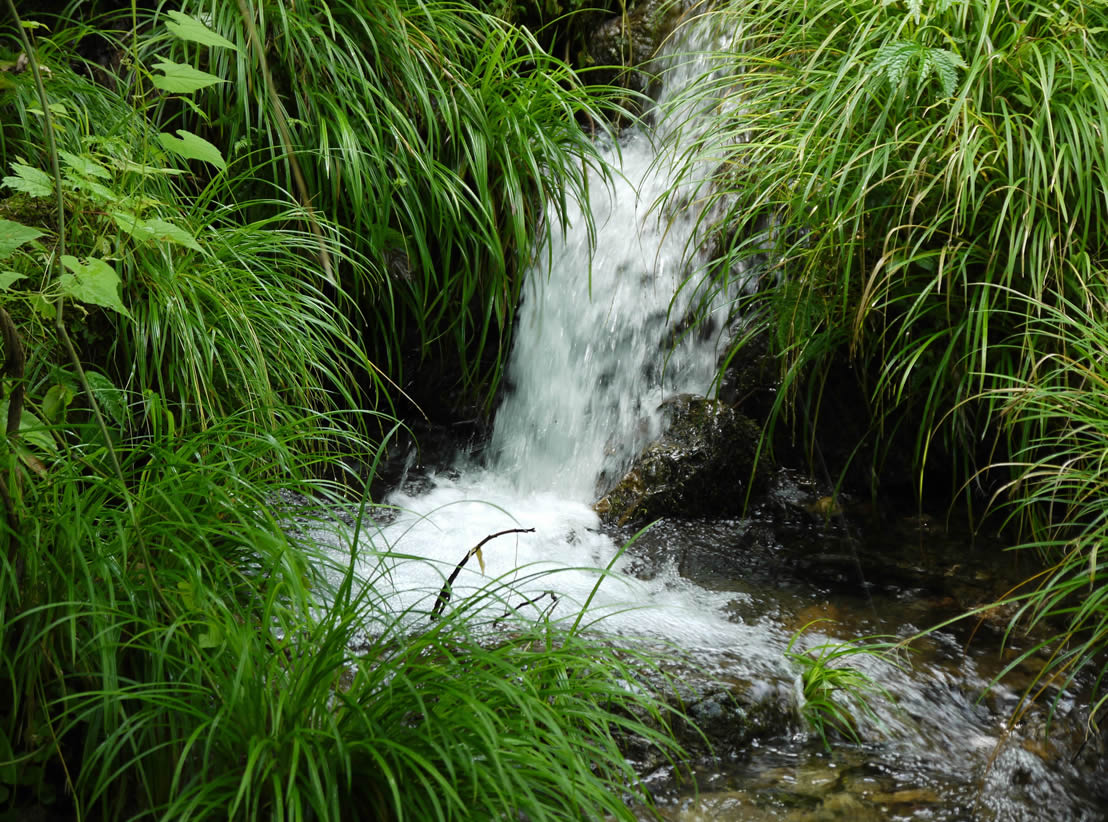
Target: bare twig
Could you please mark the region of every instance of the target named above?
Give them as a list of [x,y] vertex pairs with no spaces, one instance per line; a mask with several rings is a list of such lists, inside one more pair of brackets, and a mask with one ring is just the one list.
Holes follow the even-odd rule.
[[431,620],[436,619],[441,613],[450,600],[453,583],[462,569],[471,557],[478,553],[485,544],[498,537],[513,533],[534,533],[536,528],[517,529],[507,529],[487,536],[471,549],[466,554],[458,564],[450,575],[440,591],[430,616]]
[[518,613],[521,608],[529,605],[537,607],[539,602],[548,597],[550,598],[550,603],[540,614],[545,613],[549,614],[557,604],[558,600],[558,596],[551,590],[546,590],[537,596],[529,599],[525,599],[517,604],[513,605],[509,603],[508,608],[505,612],[492,623],[494,627],[497,627],[501,621],[505,619],[513,613]]

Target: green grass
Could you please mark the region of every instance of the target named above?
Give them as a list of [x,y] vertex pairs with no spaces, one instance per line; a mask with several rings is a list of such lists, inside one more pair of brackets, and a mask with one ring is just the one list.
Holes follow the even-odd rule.
[[691,157],[716,159],[714,174],[696,183],[712,224],[709,239],[727,249],[712,273],[718,283],[737,261],[763,262],[763,287],[747,305],[783,356],[783,396],[802,397],[811,375],[849,357],[873,404],[876,430],[908,415],[921,421],[915,447],[920,461],[942,444],[973,460],[996,419],[985,376],[1001,368],[997,344],[1022,331],[1003,310],[1013,293],[1051,303],[1058,294],[1080,299],[1084,281],[1104,254],[1108,157],[1103,150],[1103,132],[1108,116],[1108,46],[1102,33],[1108,15],[1101,3],[1052,5],[1035,2],[875,3],[852,0],[769,0],[723,7],[719,24],[738,31],[728,71],[695,86],[692,95],[722,95],[734,105],[720,108],[718,128],[709,130]]
[[[53,811],[80,819],[529,819],[633,818],[624,801],[650,802],[619,746],[628,735],[643,738],[675,757],[665,703],[639,679],[655,663],[644,655],[571,628],[539,621],[517,624],[496,639],[478,633],[468,601],[434,624],[396,613],[352,569],[304,537],[296,521],[319,514],[282,502],[295,496],[319,506],[349,504],[343,492],[366,485],[355,466],[375,465],[393,418],[357,405],[362,398],[388,408],[390,386],[364,353],[360,296],[344,286],[378,284],[383,226],[350,201],[324,212],[274,172],[288,156],[271,120],[251,120],[250,145],[214,147],[176,132],[207,106],[215,129],[225,109],[197,94],[156,95],[152,71],[119,94],[72,70],[77,31],[59,23],[54,30],[28,29],[34,48],[2,29],[3,58],[24,50],[52,71],[6,76],[0,90],[0,277],[2,437],[0,446],[0,812],[15,816]],[[458,242],[498,243],[501,250],[531,242],[540,196],[560,172],[536,154],[510,156],[519,187],[501,202],[501,182],[474,183],[478,159],[530,140],[541,116],[501,135],[512,111],[492,108],[486,130],[419,133],[460,158],[451,168],[431,151],[401,155],[412,191],[452,186],[453,205],[422,226],[428,254],[459,260]],[[345,24],[406,27],[405,67],[432,75],[447,105],[478,93],[542,109],[552,83],[573,83],[565,74],[515,76],[531,46],[468,7],[389,6],[367,23],[345,6]],[[450,293],[436,294],[426,314],[460,312],[512,312],[514,297],[473,288],[469,310]],[[315,60],[330,60],[325,34],[350,46],[357,34],[318,28],[321,17],[294,20]],[[376,100],[401,120],[432,102],[408,99],[419,90],[393,77]],[[161,17],[126,46],[152,64],[169,50]],[[503,204],[519,217],[465,234],[476,191],[487,219]],[[468,22],[457,43],[434,44],[436,16]],[[350,154],[377,185],[376,145],[363,141]],[[337,155],[298,145],[311,175]],[[242,91],[260,86],[255,63],[243,57]],[[322,76],[319,104],[331,91],[351,102],[358,88],[327,86]],[[456,52],[486,61],[480,67],[452,62]],[[327,284],[324,257],[345,276]],[[439,128],[427,118],[404,128]],[[547,122],[542,139],[562,140]],[[383,315],[369,303],[365,323]]]
[[796,688],[797,710],[806,725],[818,735],[825,748],[830,750],[832,737],[839,736],[859,745],[862,741],[858,729],[858,718],[863,716],[879,727],[881,722],[872,702],[878,699],[892,703],[893,696],[868,674],[847,664],[848,660],[864,654],[892,661],[892,654],[898,647],[894,638],[868,637],[855,642],[826,642],[801,650],[794,650],[804,633],[822,619],[804,626],[791,637],[785,652],[785,657],[797,667]]
[[[967,496],[1002,487],[991,502],[1024,528],[1025,546],[1040,550],[1047,569],[1010,600],[1019,607],[1012,630],[1045,627],[1053,656],[1039,684],[1062,684],[1091,669],[1103,695],[1106,591],[1102,557],[1104,466],[1104,277],[1108,232],[1108,7],[1099,2],[862,2],[858,0],[765,0],[725,5],[711,14],[738,36],[733,50],[721,57],[732,66],[694,86],[691,96],[715,103],[718,122],[690,151],[682,183],[692,185],[703,208],[706,241],[724,249],[687,288],[721,289],[740,263],[755,266],[760,287],[736,307],[747,319],[747,339],[765,339],[782,364],[774,418],[818,419],[831,373],[857,380],[871,415],[863,436],[878,443],[874,476],[881,477],[881,445],[896,442],[899,428],[913,439],[919,494],[927,465],[948,460]],[[696,178],[709,159],[710,175]]]
[[[201,91],[196,99],[204,112],[219,112],[208,122],[170,98],[158,101],[160,119],[191,128],[225,150],[232,163],[261,140],[268,153],[262,161],[251,159],[250,178],[278,185],[348,229],[346,239],[368,266],[335,265],[335,274],[358,301],[372,334],[367,341],[390,376],[401,383],[405,355],[452,363],[469,393],[491,400],[508,345],[523,275],[547,231],[565,222],[567,199],[585,196],[588,166],[597,164],[589,130],[602,123],[605,89],[586,89],[567,65],[544,52],[529,32],[465,3],[410,0],[367,5],[359,0],[319,0],[263,6],[189,0],[183,10],[202,17],[237,48],[208,48],[156,35],[143,45],[226,80]],[[255,68],[263,58],[273,80],[272,91],[259,81]],[[233,185],[250,200],[257,195],[243,177]],[[137,59],[149,66],[151,58],[141,49]],[[243,13],[258,32],[253,39]]]
[[1108,534],[1108,452],[1104,449],[1108,436],[1108,374],[1104,365],[1108,351],[1108,330],[1104,318],[1108,303],[1108,273],[1099,270],[1085,284],[1085,302],[1064,301],[1051,305],[1028,299],[1024,312],[1034,327],[1037,349],[1028,353],[1022,374],[996,374],[995,401],[1002,403],[1004,424],[1020,439],[1007,466],[1012,478],[997,491],[996,503],[1026,537],[1017,549],[1036,552],[1043,561],[1043,569],[1001,603],[1014,609],[1009,632],[1033,631],[1036,639],[1008,668],[1014,667],[1029,656],[1045,652],[1049,658],[1033,684],[1030,696],[1058,695],[1078,679],[1091,677],[1097,698],[1092,711],[1094,720],[1108,701],[1104,651],[1108,644],[1108,561],[1102,549]]

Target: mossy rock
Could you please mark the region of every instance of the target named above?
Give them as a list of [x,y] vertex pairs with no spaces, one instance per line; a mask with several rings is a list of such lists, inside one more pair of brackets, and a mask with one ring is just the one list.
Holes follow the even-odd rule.
[[590,69],[588,76],[590,82],[618,85],[638,93],[648,93],[653,80],[649,66],[667,36],[672,32],[681,16],[681,6],[667,0],[644,0],[629,8],[627,12],[607,19],[588,36],[584,53],[578,58],[582,67]]
[[723,516],[742,513],[750,491],[757,491],[764,483],[766,467],[757,460],[761,429],[753,421],[721,402],[691,395],[679,395],[665,402],[667,425],[664,434],[646,446],[617,485],[595,504],[595,508],[605,522],[623,525],[646,521],[665,516]]

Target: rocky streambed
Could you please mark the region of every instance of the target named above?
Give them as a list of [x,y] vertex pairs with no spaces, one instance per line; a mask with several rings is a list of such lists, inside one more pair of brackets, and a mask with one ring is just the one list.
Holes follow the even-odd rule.
[[[785,636],[804,631],[800,644],[855,643],[862,637],[881,635],[906,642],[894,665],[868,655],[841,658],[837,664],[855,666],[871,675],[885,693],[871,695],[872,721],[859,712],[859,743],[831,734],[829,747],[798,717],[797,665],[789,671],[748,675],[745,647],[720,648],[688,673],[687,711],[705,735],[686,734],[685,741],[698,754],[682,769],[643,756],[642,768],[666,820],[1108,820],[1108,777],[1103,740],[1089,727],[1087,681],[1062,689],[1038,681],[1052,648],[1045,648],[1020,659],[1040,638],[1005,632],[1010,612],[992,609],[964,619],[958,617],[993,602],[1029,574],[1018,558],[933,514],[880,512],[846,498],[831,506],[825,489],[795,473],[779,472],[761,502],[743,519],[662,519],[630,547],[627,571],[643,578],[693,582],[704,589],[733,596],[725,611],[735,623],[760,624]],[[1038,699],[1029,705],[1023,695],[1043,688]],[[628,536],[627,530],[613,529],[616,540]]]

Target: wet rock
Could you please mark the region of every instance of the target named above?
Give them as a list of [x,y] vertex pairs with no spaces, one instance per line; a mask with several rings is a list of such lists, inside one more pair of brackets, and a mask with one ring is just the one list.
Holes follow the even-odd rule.
[[760,488],[765,483],[762,465],[755,465],[761,430],[754,422],[720,402],[690,395],[680,395],[666,401],[667,426],[664,434],[644,448],[620,482],[596,504],[595,508],[605,522],[620,525],[645,521],[665,516],[723,516],[742,513],[751,483]]
[[784,780],[788,786],[790,792],[804,796],[815,797],[823,797],[839,786],[842,775],[833,765],[824,764],[814,765],[798,767],[788,780]]
[[941,800],[936,791],[925,788],[899,790],[891,793],[875,793],[870,798],[874,803],[886,805],[903,805],[938,804]]
[[680,5],[664,0],[644,0],[623,14],[610,18],[599,26],[588,39],[581,61],[582,66],[590,69],[588,76],[590,81],[621,86],[639,94],[648,94],[653,79],[650,64],[667,35],[672,32],[680,17]]

